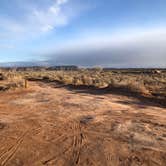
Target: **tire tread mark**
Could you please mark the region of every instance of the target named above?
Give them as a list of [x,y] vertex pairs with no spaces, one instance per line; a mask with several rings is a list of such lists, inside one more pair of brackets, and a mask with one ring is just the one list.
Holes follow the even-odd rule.
[[2,160],[1,165],[1,166],[5,166],[8,161],[12,158],[17,151],[23,141],[25,136],[28,132],[29,131],[25,131],[19,138],[16,142],[15,145],[12,146],[0,156],[0,160]]
[[74,134],[73,140],[72,151],[72,165],[78,165],[79,163],[80,157],[81,147],[83,144],[84,135],[83,135],[80,123],[78,122],[74,122],[72,126]]
[[67,152],[70,150],[70,145],[69,147],[65,149],[59,153],[55,156],[53,156],[50,158],[46,160],[42,161],[42,164],[46,165],[47,164],[51,162],[52,161],[56,161],[58,157]]

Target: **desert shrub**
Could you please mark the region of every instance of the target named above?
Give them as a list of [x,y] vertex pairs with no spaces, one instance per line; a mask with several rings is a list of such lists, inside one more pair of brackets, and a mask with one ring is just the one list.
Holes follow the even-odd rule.
[[4,73],[3,74],[3,78],[0,82],[0,90],[5,90],[17,88],[24,87],[24,81],[23,77],[15,72],[6,72]]
[[98,88],[103,88],[107,87],[119,89],[119,90],[124,89],[130,92],[134,92],[138,93],[142,95],[149,95],[153,94],[155,95],[154,97],[163,95],[162,96],[166,95],[166,91],[163,89],[166,89],[166,72],[162,72],[161,74],[149,74],[139,71],[134,72],[130,70],[121,71],[121,70],[108,71],[95,69],[91,70],[85,69],[80,69],[82,70],[72,71],[39,71],[23,72],[20,74],[24,77],[45,79],[46,78],[53,81],[57,81],[62,83],[65,84],[71,84],[77,86],[79,85],[94,86]]
[[103,71],[103,68],[99,67],[94,67],[93,70],[99,72]]
[[119,84],[117,80],[113,78],[112,77],[109,81],[109,85],[107,85],[111,88],[115,88],[114,87],[116,88],[118,85],[119,87]]
[[62,83],[69,85],[67,84],[73,84],[73,78],[68,76],[69,77],[66,76],[60,80],[62,80]]
[[93,85],[93,81],[91,77],[84,75],[81,77],[81,81],[83,85],[87,85],[88,86]]
[[143,83],[132,81],[131,81],[127,83],[126,86],[129,90],[129,91],[133,92],[140,93],[143,95],[150,95],[150,93],[146,87],[145,87]]
[[74,77],[73,81],[73,85],[83,85],[83,84],[82,80],[77,78],[78,77]]

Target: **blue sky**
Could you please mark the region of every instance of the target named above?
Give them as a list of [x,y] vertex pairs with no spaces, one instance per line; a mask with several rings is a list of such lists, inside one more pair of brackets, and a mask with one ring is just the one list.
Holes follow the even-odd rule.
[[4,62],[33,61],[47,61],[55,64],[73,64],[83,66],[98,66],[121,67],[166,67],[166,9],[166,0],[0,0],[0,63]]

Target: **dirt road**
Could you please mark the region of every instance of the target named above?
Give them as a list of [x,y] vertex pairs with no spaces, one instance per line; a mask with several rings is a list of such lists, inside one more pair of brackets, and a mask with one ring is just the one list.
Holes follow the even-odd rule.
[[134,166],[141,165],[147,166],[166,165],[166,109],[143,103],[136,99],[119,95],[107,94],[91,94],[83,90],[77,91],[54,85],[31,82],[28,90],[19,90],[0,93],[0,166],[38,166],[42,165],[59,166],[72,166],[76,165],[93,166],[126,166],[130,165]]

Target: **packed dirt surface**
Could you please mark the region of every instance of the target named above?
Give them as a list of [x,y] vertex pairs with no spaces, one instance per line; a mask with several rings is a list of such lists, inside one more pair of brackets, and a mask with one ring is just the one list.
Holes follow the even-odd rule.
[[55,166],[72,166],[76,165],[91,166],[126,166],[130,165],[134,166],[141,165],[145,166],[166,165],[166,109],[152,104],[143,102],[131,97],[126,97],[121,95],[90,93],[86,90],[76,90],[72,89],[52,83],[30,82],[28,89],[23,89],[5,92],[0,92],[0,166],[38,166],[42,165]]

